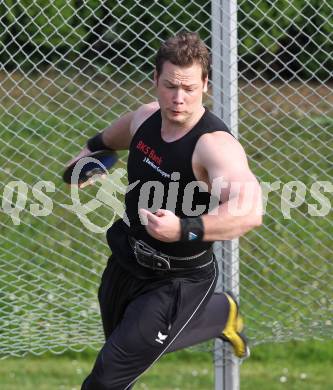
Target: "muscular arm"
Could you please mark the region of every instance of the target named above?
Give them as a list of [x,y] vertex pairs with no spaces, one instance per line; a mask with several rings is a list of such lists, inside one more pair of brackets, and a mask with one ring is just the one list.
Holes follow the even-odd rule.
[[[205,232],[203,240],[207,241],[228,240],[239,237],[262,223],[262,212],[261,187],[253,174],[249,169],[245,152],[237,140],[227,133],[217,132],[203,135],[198,142],[193,155],[194,172],[199,173],[196,178],[207,183],[211,189],[212,193],[220,199],[221,204],[207,214],[202,216]],[[148,233],[153,237],[164,242],[171,242],[178,241],[181,236],[180,220],[175,214],[168,210],[159,210],[154,214],[147,210],[140,209],[140,215]]]
[[222,132],[217,132],[204,135],[199,141],[196,147],[194,157],[204,169],[207,173],[207,177],[214,193],[218,195],[221,202],[219,206],[202,217],[205,229],[205,233],[203,238],[205,241],[228,240],[239,237],[262,223],[262,210],[261,187],[252,172],[250,171],[245,153],[241,145],[230,134]]
[[[143,105],[137,110],[133,112],[128,113],[118,119],[108,127],[102,131],[102,139],[106,146],[114,150],[119,150],[128,149],[131,141],[135,133],[142,123],[159,108],[158,102],[153,102],[148,104]],[[80,158],[88,155],[91,151],[86,147],[84,147],[77,156],[66,164],[69,165]]]
[[110,148],[115,150],[119,150],[128,149],[131,141],[136,131],[140,126],[152,113],[158,109],[158,103],[152,102],[153,103],[146,104],[142,106],[137,110],[133,112],[128,113],[117,120],[109,127],[103,130],[102,138],[104,143]]
[[102,131],[102,139],[105,144],[110,148],[115,150],[119,150],[128,149],[132,138],[131,130],[130,132],[132,122],[135,114],[135,112],[129,112],[117,120],[108,127]]

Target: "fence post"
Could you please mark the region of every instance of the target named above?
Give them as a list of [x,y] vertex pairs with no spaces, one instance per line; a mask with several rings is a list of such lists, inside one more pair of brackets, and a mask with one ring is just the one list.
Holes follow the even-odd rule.
[[[238,85],[237,81],[238,77],[237,71],[237,1],[223,0],[212,0],[212,82],[213,110],[215,114],[221,117],[232,132],[234,136],[238,136]],[[239,296],[239,261],[238,240],[215,242],[214,251],[219,264],[220,271],[217,291],[231,291],[237,296]],[[220,340],[216,340],[215,345],[214,359],[215,365],[215,390],[239,390],[240,386],[239,373],[239,361],[232,353],[229,345],[224,345]]]

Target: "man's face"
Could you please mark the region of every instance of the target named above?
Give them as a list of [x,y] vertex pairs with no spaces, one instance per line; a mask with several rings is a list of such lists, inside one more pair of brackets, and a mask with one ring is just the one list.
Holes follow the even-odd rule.
[[199,111],[202,106],[202,102],[203,92],[207,92],[207,86],[208,80],[202,81],[202,69],[200,64],[196,63],[187,67],[181,67],[168,61],[163,64],[162,71],[158,79],[155,72],[155,84],[157,91],[157,96],[161,110],[164,119],[176,125],[186,125]]

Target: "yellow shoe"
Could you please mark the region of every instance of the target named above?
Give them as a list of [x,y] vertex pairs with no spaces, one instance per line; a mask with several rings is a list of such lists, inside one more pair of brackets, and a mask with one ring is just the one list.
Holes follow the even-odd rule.
[[224,293],[228,300],[230,306],[228,319],[224,329],[220,337],[225,341],[229,342],[232,346],[234,350],[235,355],[240,358],[244,359],[250,356],[250,351],[247,340],[245,336],[242,332],[244,328],[244,324],[243,319],[239,313],[239,309],[235,299],[229,291],[228,293]]

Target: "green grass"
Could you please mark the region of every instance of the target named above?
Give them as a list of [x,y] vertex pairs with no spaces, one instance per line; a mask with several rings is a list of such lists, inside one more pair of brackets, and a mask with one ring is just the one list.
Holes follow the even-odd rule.
[[[330,390],[333,385],[333,373],[331,367],[333,356],[333,342],[323,343],[309,341],[305,343],[270,344],[259,346],[253,349],[251,358],[244,362],[241,366],[241,390]],[[91,369],[95,355],[90,352],[80,354],[69,353],[61,356],[26,357],[22,359],[6,359],[1,362],[0,368],[1,390],[15,390],[19,389],[30,390],[79,390],[81,382]],[[140,378],[134,389],[159,390],[209,390],[214,388],[214,374],[212,362],[212,357],[209,353],[182,351],[165,356]]]

